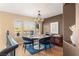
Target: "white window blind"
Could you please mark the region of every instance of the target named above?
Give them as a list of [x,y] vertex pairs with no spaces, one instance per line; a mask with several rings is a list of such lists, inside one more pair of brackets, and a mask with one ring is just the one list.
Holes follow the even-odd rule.
[[59,26],[58,28],[58,22],[54,22],[50,23],[50,33],[54,34],[58,34],[59,28],[58,30]]

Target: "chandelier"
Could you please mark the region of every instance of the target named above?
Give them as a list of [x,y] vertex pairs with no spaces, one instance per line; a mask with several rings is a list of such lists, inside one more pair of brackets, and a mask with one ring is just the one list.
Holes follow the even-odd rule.
[[41,17],[40,11],[38,11],[38,14],[37,19],[36,17],[34,21],[37,23],[42,22],[45,20],[42,18]]

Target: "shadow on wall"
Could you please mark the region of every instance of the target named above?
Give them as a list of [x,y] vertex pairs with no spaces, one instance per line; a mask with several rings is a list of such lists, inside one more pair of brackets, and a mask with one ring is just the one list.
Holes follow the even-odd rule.
[[73,31],[69,28],[72,27],[74,24],[75,26],[75,4],[73,3],[68,3],[64,5],[63,9],[64,21],[64,40],[70,43],[72,43],[71,38],[72,34],[73,36]]
[[[75,24],[71,25],[68,25],[65,32],[67,33],[65,33],[67,36],[66,35],[67,41],[68,42],[71,44],[75,45],[76,44],[75,40],[76,42],[75,34],[75,30],[74,32],[72,28],[74,25]],[[75,28],[75,27],[74,26],[74,28]]]
[[76,44],[76,38],[77,40],[76,35],[76,25],[74,25],[70,27],[70,30],[73,32],[71,36],[71,40],[73,45],[75,46]]

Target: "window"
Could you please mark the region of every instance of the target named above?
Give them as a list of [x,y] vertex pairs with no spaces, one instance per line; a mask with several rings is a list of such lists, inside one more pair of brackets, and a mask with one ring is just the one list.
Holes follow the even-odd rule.
[[54,34],[58,34],[58,29],[59,31],[58,26],[58,22],[53,22],[51,23],[50,24],[50,33]]
[[19,32],[22,31],[22,25],[23,27],[22,23],[24,22],[20,21],[16,21],[14,24],[15,31]]
[[27,31],[35,30],[35,22],[28,21],[22,22],[24,21],[17,21],[14,23],[14,27],[16,32]]
[[35,22],[27,21],[28,22],[24,22],[24,30],[28,31],[28,30],[32,31],[30,30],[35,30]]

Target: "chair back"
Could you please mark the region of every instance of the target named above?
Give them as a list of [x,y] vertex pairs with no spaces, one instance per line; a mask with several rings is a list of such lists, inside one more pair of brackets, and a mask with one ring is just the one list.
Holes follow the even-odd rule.
[[22,37],[24,41],[33,41],[31,39],[26,37]]
[[41,39],[40,38],[40,42],[50,42],[50,37],[46,37]]

